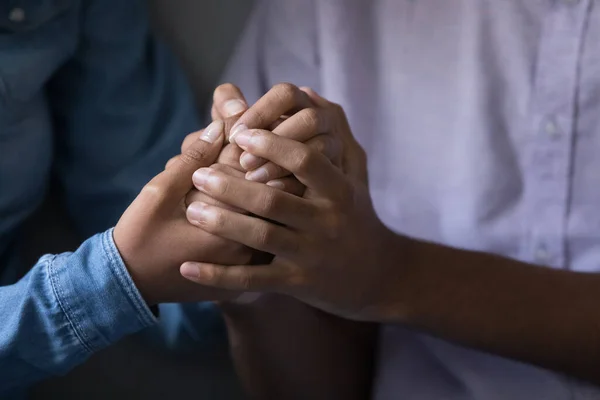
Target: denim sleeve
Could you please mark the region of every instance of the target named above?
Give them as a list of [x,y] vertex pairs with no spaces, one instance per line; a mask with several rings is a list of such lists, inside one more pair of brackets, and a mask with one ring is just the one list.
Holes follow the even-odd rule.
[[[115,225],[121,215],[143,186],[162,170],[169,158],[179,153],[184,136],[200,127],[191,89],[177,60],[167,47],[151,32],[145,0],[84,0],[81,7],[78,45],[72,57],[62,67],[49,84],[49,102],[56,130],[57,171],[63,187],[68,211],[79,232],[86,237]],[[214,338],[223,337],[220,312],[212,302],[192,305],[178,305],[160,306],[161,331],[156,333],[160,343],[172,349],[210,342]]]
[[43,256],[24,278],[13,285],[0,287],[0,314],[2,318],[0,325],[0,394],[11,389],[27,385],[50,375],[63,374],[82,362],[95,352],[115,342],[124,336],[155,324],[155,318],[135,287],[113,242],[112,229],[86,240],[74,253]]

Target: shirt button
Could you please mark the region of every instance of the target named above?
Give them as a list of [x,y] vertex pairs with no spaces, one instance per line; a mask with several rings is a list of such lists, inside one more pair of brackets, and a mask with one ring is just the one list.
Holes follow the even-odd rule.
[[546,247],[542,245],[541,245],[536,249],[535,256],[535,261],[543,265],[547,264],[548,263],[550,259],[550,255]]
[[25,19],[25,13],[24,9],[18,7],[14,7],[9,13],[9,17],[8,15],[9,20],[15,23],[19,23],[24,21]]
[[556,137],[560,135],[559,129],[556,123],[552,120],[547,120],[544,125],[544,130],[548,135],[552,137]]

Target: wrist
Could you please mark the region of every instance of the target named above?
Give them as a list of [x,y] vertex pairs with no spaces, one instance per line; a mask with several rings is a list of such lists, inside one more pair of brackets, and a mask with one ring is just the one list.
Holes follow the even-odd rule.
[[414,288],[418,283],[420,266],[429,262],[423,259],[429,254],[427,249],[431,244],[390,231],[385,240],[385,248],[382,253],[383,257],[379,262],[384,263],[387,274],[381,278],[381,284],[378,290],[382,299],[380,303],[379,322],[405,324],[410,321],[414,312],[413,298],[412,293]]

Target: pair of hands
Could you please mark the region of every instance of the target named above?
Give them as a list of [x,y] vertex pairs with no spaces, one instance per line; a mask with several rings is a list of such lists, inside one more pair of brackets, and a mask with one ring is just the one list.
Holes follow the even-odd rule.
[[[214,300],[232,298],[232,292],[263,291],[290,295],[321,309],[349,318],[366,320],[378,318],[386,304],[382,289],[389,284],[389,270],[394,268],[386,259],[395,237],[378,219],[373,209],[366,184],[366,162],[364,153],[353,138],[344,114],[340,107],[320,97],[311,90],[301,90],[293,85],[283,84],[276,86],[240,116],[224,118],[233,98],[244,101],[240,92],[230,84],[216,91],[212,118],[219,120],[201,134],[201,141],[189,136],[184,143],[182,155],[171,161],[167,168],[147,185],[122,217],[114,232],[115,242],[139,289],[147,302]],[[275,255],[271,263],[248,266],[253,254],[252,249]],[[223,134],[215,135],[215,126],[223,132],[230,132],[229,139],[234,145],[223,146]]]

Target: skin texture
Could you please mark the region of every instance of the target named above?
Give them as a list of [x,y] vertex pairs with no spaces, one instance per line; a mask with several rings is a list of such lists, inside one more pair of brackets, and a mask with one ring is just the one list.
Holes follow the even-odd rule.
[[[225,176],[218,171],[202,169],[194,174],[194,183],[197,189],[223,202],[251,212],[245,215],[204,204],[190,204],[187,215],[191,223],[205,231],[275,255],[272,263],[248,267],[241,265],[225,267],[209,263],[185,263],[180,270],[188,279],[204,285],[233,290],[270,292],[290,296],[329,313],[353,320],[403,324],[471,347],[565,373],[600,385],[600,318],[597,311],[600,293],[600,275],[544,268],[493,255],[450,248],[405,237],[388,230],[375,215],[364,179],[359,178],[366,162],[357,148],[342,169],[310,147],[263,129],[249,129],[235,135],[235,142],[245,151],[280,166],[294,175],[306,188],[302,198],[288,195],[251,180]],[[337,112],[325,116],[344,120],[318,123],[330,127],[348,127],[342,112]],[[348,130],[336,133],[345,152],[353,143],[346,139],[352,133]],[[268,106],[277,113],[290,107]],[[268,111],[259,110],[255,114],[264,117]],[[347,172],[352,169],[359,172],[353,175]],[[300,336],[315,334],[303,331]]]
[[222,132],[213,144],[201,140],[202,134],[198,132],[197,138],[177,160],[145,186],[117,223],[113,234],[115,243],[126,265],[133,280],[148,304],[153,305],[160,302],[177,301],[193,301],[228,298],[236,294],[209,288],[195,287],[184,280],[177,272],[178,266],[185,260],[219,259],[226,264],[239,262],[246,263],[250,260],[252,252],[244,246],[235,243],[195,229],[191,229],[185,218],[185,197],[192,188],[191,179],[194,170],[201,166],[210,166],[217,158],[224,142]]
[[[115,243],[135,284],[148,304],[152,305],[162,302],[180,302],[227,299],[237,297],[240,293],[197,286],[182,278],[178,271],[180,264],[189,259],[212,261],[227,264],[249,263],[258,253],[236,242],[226,240],[190,227],[185,218],[187,206],[195,201],[201,201],[238,212],[243,210],[232,208],[194,189],[192,183],[192,174],[198,167],[210,167],[227,175],[242,178],[246,172],[240,166],[239,160],[242,150],[235,145],[226,144],[226,135],[239,117],[239,115],[222,115],[223,119],[198,132],[189,134],[182,145],[182,153],[169,161],[164,171],[147,184],[122,216],[114,230]],[[294,177],[280,179],[280,188],[292,194],[301,194],[305,188]],[[229,85],[222,90],[215,92],[216,108],[226,108],[228,98],[227,91],[236,88]],[[207,141],[207,136],[212,136],[213,144]]]
[[[264,399],[282,398],[289,399],[364,399],[369,397],[377,331],[377,325],[350,321],[323,312],[307,305],[290,296],[264,293],[257,301],[248,304],[231,301],[220,302],[228,328],[232,353],[238,373],[251,398]],[[261,124],[277,131],[280,135],[296,141],[302,141],[340,168],[345,167],[340,135],[325,125],[324,116],[333,110],[322,110],[324,103],[312,91],[285,84],[277,86],[257,104],[273,111],[269,114],[256,115],[256,105],[241,115],[235,115],[235,122],[259,128]],[[244,165],[258,168],[263,165],[268,175],[259,180],[276,192],[287,191],[300,197],[306,188],[286,170],[259,157],[254,157]],[[233,126],[223,105],[234,98],[246,104],[241,92],[233,85],[225,84],[216,89],[214,97],[213,119],[227,121],[225,131],[229,132]],[[229,145],[221,154],[219,162],[239,170],[243,169],[239,161],[250,154],[234,145]],[[195,202],[211,203],[219,201],[196,189],[188,194],[188,204]],[[288,93],[288,105],[271,108],[274,98]],[[222,208],[248,214],[239,208],[223,202],[217,202]],[[261,252],[263,262],[272,260],[272,256]],[[244,177],[243,173],[228,174],[239,179]],[[216,164],[210,170],[222,172]],[[252,260],[260,264],[261,256]]]

